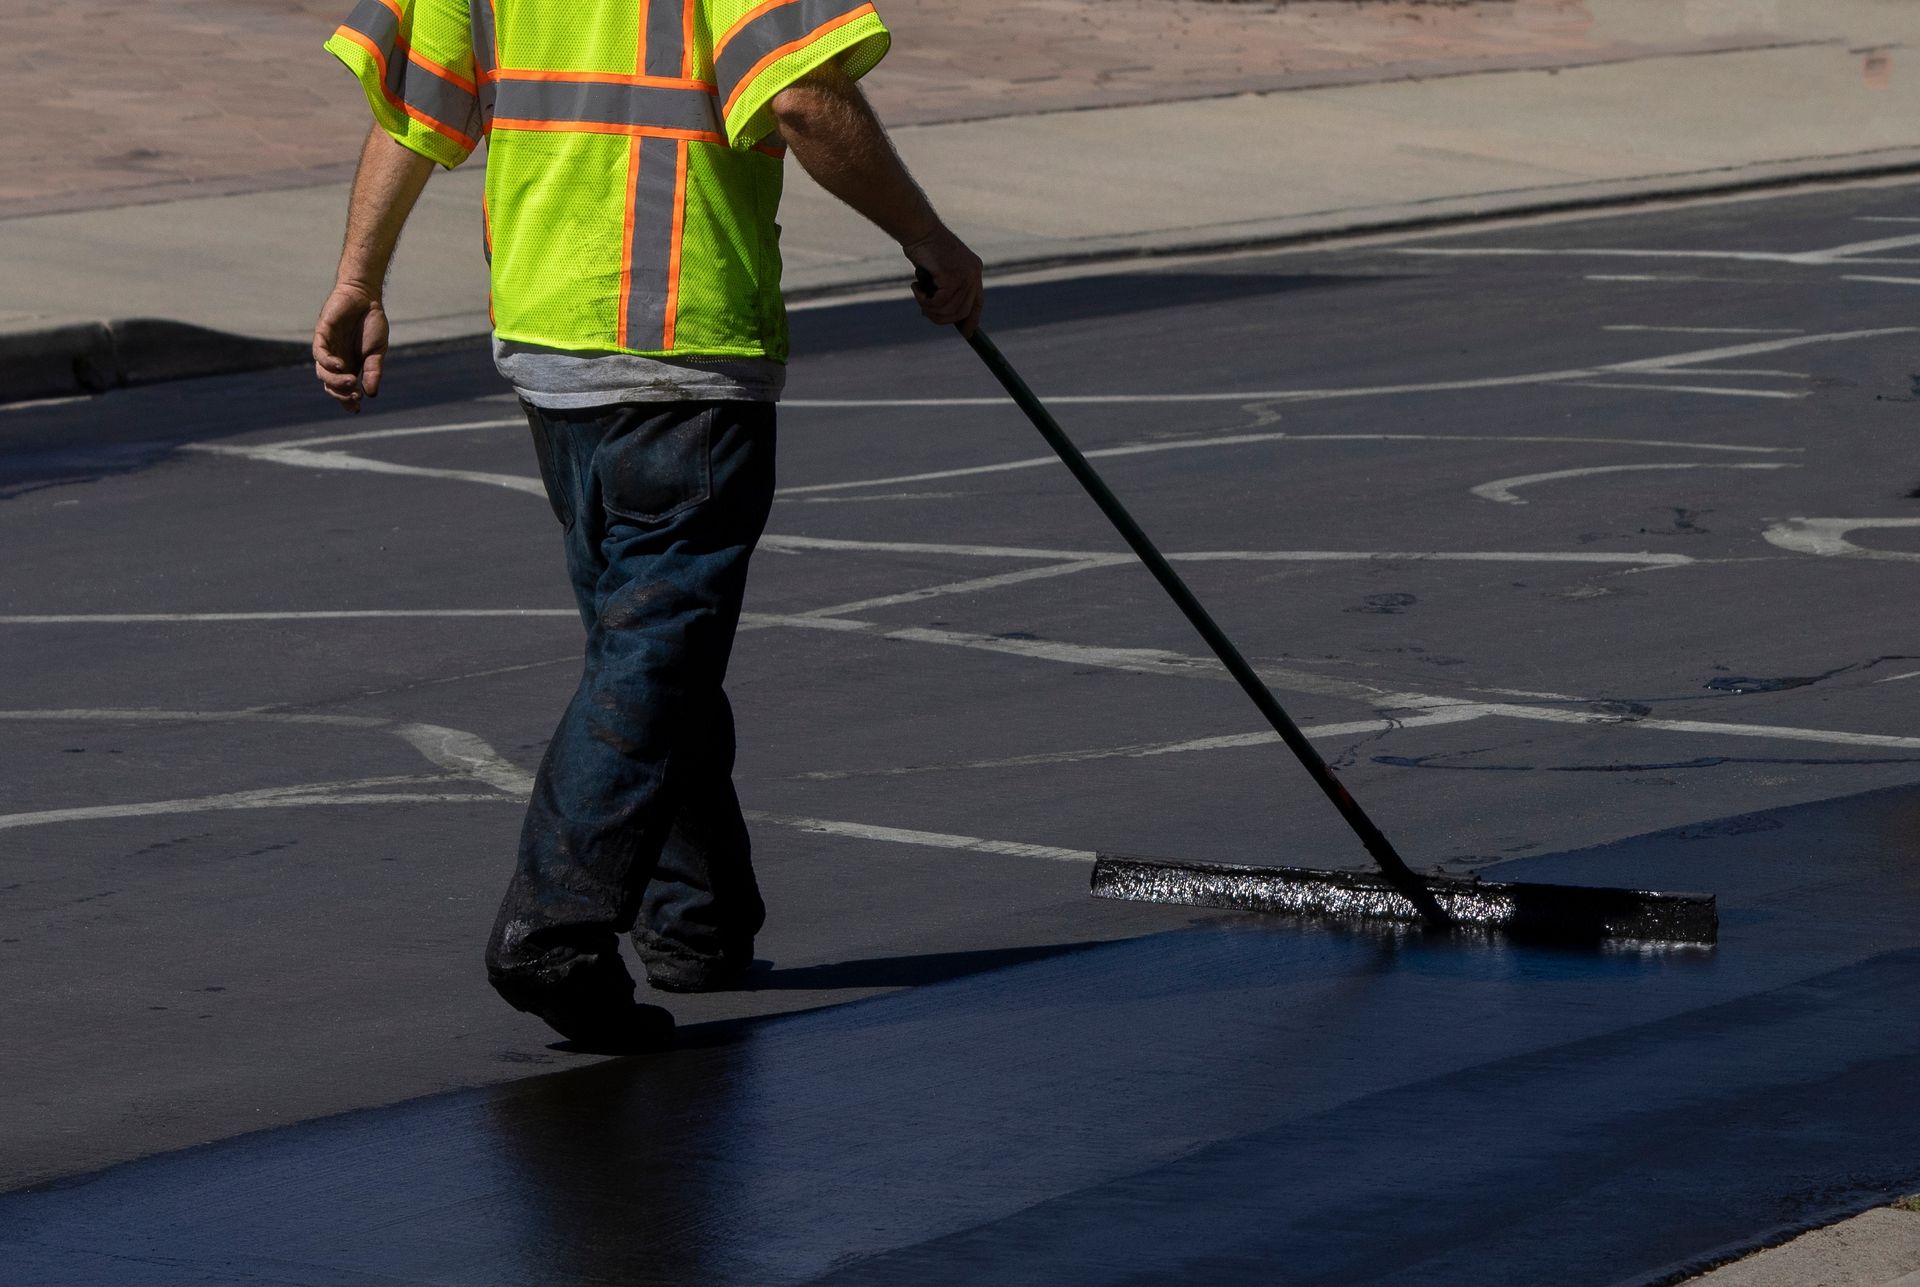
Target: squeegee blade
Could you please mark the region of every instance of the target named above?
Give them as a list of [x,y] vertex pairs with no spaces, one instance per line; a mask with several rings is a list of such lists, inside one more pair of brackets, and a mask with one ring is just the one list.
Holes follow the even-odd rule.
[[[1718,918],[1714,895],[1423,877],[1427,889],[1458,930],[1497,932],[1521,940],[1563,943],[1601,943],[1609,940],[1704,945],[1717,942]],[[1336,923],[1420,923],[1422,911],[1378,875],[1284,867],[1256,867],[1180,862],[1167,859],[1098,855],[1092,878],[1092,892],[1098,897],[1298,915]]]

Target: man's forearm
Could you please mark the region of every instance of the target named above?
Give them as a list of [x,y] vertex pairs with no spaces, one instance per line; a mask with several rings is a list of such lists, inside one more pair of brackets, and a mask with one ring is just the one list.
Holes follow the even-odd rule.
[[957,324],[971,336],[983,308],[982,261],[943,223],[904,165],[857,85],[835,66],[820,69],[778,93],[770,104],[781,135],[799,162],[821,187],[878,226],[898,243],[916,272],[915,292],[923,315],[938,324]]
[[943,231],[943,224],[905,167],[857,85],[836,69],[829,67],[797,83],[777,96],[773,105],[780,132],[796,159],[822,188],[860,213],[904,247]]
[[365,139],[352,189],[345,240],[337,276],[338,282],[358,288],[374,298],[379,296],[404,224],[434,168],[434,162],[398,144],[376,125]]

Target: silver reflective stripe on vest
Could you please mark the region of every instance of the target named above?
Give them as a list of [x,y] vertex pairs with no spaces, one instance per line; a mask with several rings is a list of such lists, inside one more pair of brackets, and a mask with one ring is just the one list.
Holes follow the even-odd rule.
[[665,340],[671,283],[673,237],[680,215],[676,202],[680,152],[687,144],[676,139],[656,137],[636,139],[631,153],[638,171],[629,177],[633,185],[632,243],[628,248],[629,288],[624,308],[626,348],[654,351],[670,347]]
[[494,0],[470,0],[471,34],[483,129],[494,113],[494,87],[489,76],[497,68]]
[[513,120],[563,124],[596,124],[672,130],[718,135],[721,129],[712,93],[699,89],[613,83],[515,79],[510,71],[497,80],[496,124],[504,128]]
[[640,0],[645,7],[645,64],[639,70],[648,75],[673,78],[682,77],[684,58],[685,5],[693,0]]
[[387,7],[376,0],[361,0],[343,25],[367,38],[381,50],[385,61],[384,85],[392,100],[470,138],[479,137],[479,101],[474,93],[408,58],[402,47],[399,21]]
[[791,0],[764,13],[732,32],[716,55],[716,78],[719,97],[723,103],[731,101],[743,80],[761,60],[782,46],[801,40],[820,27],[840,17],[868,7],[867,0]]

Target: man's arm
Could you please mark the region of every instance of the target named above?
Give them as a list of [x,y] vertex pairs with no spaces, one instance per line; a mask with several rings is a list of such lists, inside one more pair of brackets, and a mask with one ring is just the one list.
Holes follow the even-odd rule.
[[432,172],[434,162],[398,144],[376,124],[365,139],[352,190],[345,241],[335,285],[318,318],[313,343],[316,372],[327,393],[351,413],[358,413],[363,397],[377,396],[388,338],[388,326],[382,303],[384,280],[404,223]]
[[905,257],[933,283],[928,290],[915,290],[924,316],[938,324],[958,324],[971,336],[983,308],[982,261],[945,226],[906,169],[858,86],[834,65],[817,70],[779,93],[769,103],[780,133],[795,157],[820,186],[874,223],[900,244]]

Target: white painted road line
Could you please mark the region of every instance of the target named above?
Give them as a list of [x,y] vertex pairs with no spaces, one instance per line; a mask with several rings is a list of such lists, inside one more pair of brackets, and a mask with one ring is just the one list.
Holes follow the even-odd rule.
[[1578,563],[1654,567],[1675,567],[1695,563],[1694,557],[1672,553],[1642,551],[1617,553],[1589,551],[1542,552],[1488,551],[1456,552],[1391,551],[1373,552],[1335,551],[1221,551],[1166,554],[1170,561],[1185,562],[1243,561],[1256,562],[1336,562],[1358,561],[1403,562]]
[[[1449,713],[1462,719],[1491,717],[1564,724],[1857,746],[1920,749],[1920,737],[1854,733],[1848,731],[1707,721],[1629,717],[1572,707],[1474,701],[1408,691],[1393,691],[1365,683],[1270,665],[1254,667],[1264,682],[1277,690],[1358,701],[1382,712]],[[1015,639],[930,629],[884,630],[875,624],[841,619],[786,618],[767,623],[807,628],[873,632],[885,639],[959,647],[1072,665],[1140,673],[1220,680],[1228,676],[1215,658],[1184,655],[1160,649],[1090,646],[1050,640]]]
[[1628,472],[1706,469],[1768,470],[1801,467],[1796,464],[1781,462],[1680,462],[1612,465],[1553,471],[1497,479],[1471,488],[1471,494],[1486,500],[1509,504],[1528,504],[1525,500],[1513,494],[1515,488],[1546,482],[1594,475]]
[[[1165,557],[1174,562],[1210,562],[1233,561],[1268,562],[1426,561],[1584,563],[1611,565],[1679,566],[1696,562],[1691,556],[1664,552],[1536,551],[1297,551],[1214,551],[1168,552]],[[761,547],[786,554],[810,550],[878,552],[967,557],[1041,559],[1061,564],[1114,565],[1132,562],[1132,556],[1109,551],[1072,550],[1008,546],[879,541],[770,534],[762,538]]]
[[755,810],[742,810],[747,821],[784,826],[807,832],[913,846],[1090,863],[1098,856],[1092,851],[990,839],[764,812]]
[[[205,812],[312,807],[444,803],[518,803],[511,797],[495,793],[455,792],[387,792],[359,790],[363,786],[391,781],[375,779],[362,782],[321,783],[176,799],[7,814],[0,816],[0,830],[73,822],[128,819]],[[445,778],[421,778],[414,781],[425,783],[458,780]]]
[[[1388,385],[1315,388],[1227,393],[1075,395],[1067,396],[1050,395],[1044,400],[1057,405],[1139,403],[1272,402],[1311,401],[1433,392],[1462,391],[1570,382],[1626,372],[1661,370],[1698,365],[1727,358],[1782,351],[1812,344],[1843,342],[1913,332],[1917,327],[1890,327],[1796,336],[1603,365],[1514,375]],[[904,408],[1009,406],[1006,398],[905,399],[789,399],[781,405],[796,408]],[[907,481],[954,476],[951,472],[910,476],[892,481]],[[1259,441],[1261,436],[1247,435],[1242,441]]]
[[1669,376],[1739,376],[1807,380],[1812,378],[1812,373],[1772,368],[1741,368],[1707,367],[1690,368],[1668,367],[1662,373]]
[[1804,328],[1752,327],[1700,327],[1630,324],[1603,325],[1602,330],[1613,332],[1646,332],[1692,334],[1804,334]]
[[238,612],[51,614],[26,614],[0,615],[0,625],[83,625],[193,623],[244,623],[253,622],[464,618],[540,618],[559,617],[578,618],[578,609],[453,609],[267,611]]
[[1802,399],[1809,396],[1807,392],[1764,390],[1752,390],[1719,386],[1680,385],[1664,383],[1635,383],[1599,381],[1577,381],[1571,383],[1576,387],[1616,389],[1629,389],[1648,392],[1663,392],[1786,400]]
[[1775,546],[1803,554],[1890,561],[1920,561],[1920,552],[1877,550],[1860,546],[1846,539],[1847,534],[1858,529],[1920,527],[1920,517],[1872,518],[1817,518],[1795,517],[1778,522],[1763,531],[1763,538]]
[[[1084,452],[1090,459],[1277,442],[1425,442],[1569,444],[1638,446],[1749,454],[1798,453],[1805,448],[1621,438],[1527,435],[1352,434],[1300,434],[1275,431],[1263,434],[1238,434],[1116,447]],[[1057,457],[1049,455],[901,476],[892,476],[781,488],[777,495],[783,498],[1049,467],[1059,464]]]
[[769,533],[760,538],[759,549],[783,553],[794,553],[804,551],[851,551],[998,558],[1026,558],[1053,561],[1076,561],[1103,558],[1107,552],[1072,551],[1044,548],[923,542],[876,541],[777,534]]
[[1920,737],[1857,733],[1837,730],[1706,721],[1645,718],[1624,720],[1585,712],[1538,707],[1503,707],[1491,713],[1498,716],[1527,720],[1567,724],[1618,725],[1638,730],[1819,743],[1824,744],[1910,750],[1920,750]]
[[804,617],[834,617],[865,610],[899,605],[944,596],[981,592],[1042,579],[1048,579],[1133,562],[1132,554],[1100,556],[1074,562],[1054,564],[991,576],[971,579],[803,611],[797,615]]
[[1867,275],[1844,275],[1843,280],[1859,282],[1920,286],[1920,277],[1910,277]]
[[409,466],[341,452],[320,452],[291,447],[248,447],[198,443],[186,445],[180,449],[310,469],[355,471],[398,476],[421,477],[486,484],[545,497],[545,487],[538,477],[431,467]]
[[394,428],[324,435],[279,441],[264,445],[279,448],[300,448],[350,442],[357,442],[446,433],[487,430],[515,427],[526,429],[528,423],[523,416],[509,419],[495,419],[447,424]]
[[[959,763],[862,770],[818,770],[793,775],[802,780],[833,781],[869,777],[908,776],[931,772],[1032,767],[1117,758],[1143,758],[1164,755],[1278,745],[1281,740],[1274,732],[1254,732],[1168,742],[1038,753]],[[1302,732],[1311,739],[1328,739],[1394,732],[1402,729],[1466,722],[1486,717],[1486,711],[1472,704],[1396,719],[1377,719],[1302,726]]]
[[[1590,367],[1502,376],[1393,385],[1316,388],[1257,392],[1084,396],[1053,399],[1061,403],[1287,402],[1571,383],[1627,373],[1659,372],[1726,359],[1799,347],[1909,333],[1919,328],[1893,327],[1796,336]],[[398,464],[345,452],[309,450],[313,444],[507,426],[517,421],[504,420],[365,431],[357,435],[332,435],[293,440],[307,445],[188,444],[181,449],[308,469],[341,470],[479,483],[544,497],[544,484],[534,476]],[[1049,455],[981,466],[781,489],[782,497],[927,481],[1050,466],[1057,462]],[[1279,441],[1367,440],[1367,435],[1294,435],[1276,433],[1230,435],[1126,445],[1087,452],[1088,457],[1102,458]],[[783,404],[790,408],[853,407],[1005,406],[1005,398],[964,399],[792,399]],[[1470,441],[1476,439],[1447,435],[1394,435],[1396,440]],[[1555,441],[1550,436],[1508,437],[1488,436],[1481,441]]]
[[1920,235],[1907,235],[1850,243],[1814,251],[1786,252],[1657,248],[1619,248],[1421,247],[1393,247],[1390,252],[1410,256],[1474,257],[1612,257],[1766,262],[1817,266],[1845,262],[1920,262],[1909,259],[1892,260],[1865,258],[1881,251],[1905,249],[1920,245]]
[[[398,721],[379,717],[334,715],[254,709],[232,710],[197,710],[118,708],[0,709],[0,719],[22,722],[172,723],[187,724],[257,723],[377,730],[396,736],[438,768],[523,800],[532,787],[532,775],[505,759],[477,734],[437,724]],[[313,788],[283,788],[275,790],[308,791]]]

